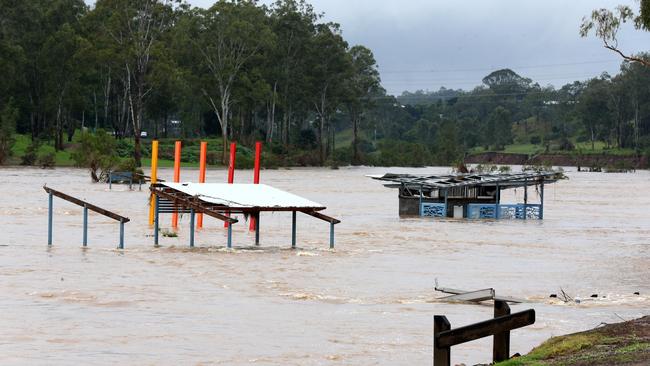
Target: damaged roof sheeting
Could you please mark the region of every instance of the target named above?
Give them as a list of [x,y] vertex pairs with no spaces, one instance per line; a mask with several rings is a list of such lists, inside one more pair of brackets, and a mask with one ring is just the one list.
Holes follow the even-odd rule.
[[493,186],[497,185],[505,187],[521,187],[527,185],[545,183],[554,183],[561,179],[565,179],[564,174],[560,172],[546,171],[540,172],[530,172],[499,174],[466,174],[444,175],[423,175],[397,174],[389,173],[382,175],[368,175],[370,178],[383,181],[392,182],[392,184],[386,184],[387,187],[393,188],[397,188],[403,185],[409,188],[425,188],[441,190],[456,187]]

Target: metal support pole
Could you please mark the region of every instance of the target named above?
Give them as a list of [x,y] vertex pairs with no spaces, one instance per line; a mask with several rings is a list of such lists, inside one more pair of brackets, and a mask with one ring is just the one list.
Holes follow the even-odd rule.
[[159,245],[159,199],[158,195],[155,195],[155,199],[153,200],[154,206],[155,204],[154,211],[154,245],[157,246]]
[[448,217],[448,189],[445,189],[445,194],[444,199],[445,197],[444,205],[445,203],[444,217]]
[[500,188],[498,182],[496,185],[496,197],[495,214],[495,218],[498,219],[500,218]]
[[119,249],[124,249],[124,223],[122,219],[120,219],[120,236]]
[[255,216],[255,245],[258,246],[260,245],[260,221],[260,213],[258,212]]
[[229,223],[228,228],[228,241],[227,246],[229,249],[232,248],[232,223]]
[[423,216],[423,212],[422,205],[423,197],[422,186],[420,186],[419,199],[419,208],[420,216]]
[[84,205],[83,214],[83,246],[86,247],[87,245],[87,237],[88,215],[88,210],[86,206],[87,205]]
[[190,211],[190,247],[194,247],[194,228],[195,212],[193,208],[191,208]]
[[334,223],[330,223],[330,249],[333,249],[334,247]]
[[527,213],[528,195],[528,188],[527,179],[525,180],[524,193],[524,212],[523,219],[526,220],[527,218]]
[[540,220],[544,219],[544,184],[543,182],[539,190],[539,198],[540,202],[539,209],[539,218]]
[[296,248],[296,211],[292,211],[292,248]]
[[109,190],[112,190],[112,172],[109,171]]
[[49,193],[48,202],[48,246],[52,246],[53,222],[53,196],[51,192]]

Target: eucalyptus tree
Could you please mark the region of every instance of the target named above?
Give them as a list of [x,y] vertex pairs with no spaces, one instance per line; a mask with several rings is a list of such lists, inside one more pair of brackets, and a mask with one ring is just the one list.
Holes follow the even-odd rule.
[[196,9],[193,15],[188,20],[188,42],[194,47],[200,57],[198,80],[201,92],[211,107],[220,125],[223,143],[222,156],[222,163],[226,163],[227,142],[229,133],[231,108],[233,103],[233,89],[246,64],[262,51],[264,47],[270,43],[273,37],[264,8],[258,7],[255,1],[247,0],[226,1],[221,0],[206,10]]
[[272,139],[277,105],[281,108],[282,116],[280,131],[280,141],[287,146],[289,142],[290,131],[296,109],[312,103],[304,100],[308,97],[305,92],[308,75],[313,71],[308,63],[313,50],[310,46],[316,34],[317,23],[321,16],[315,12],[313,6],[304,0],[278,0],[271,5],[269,14],[272,30],[276,37],[275,47],[271,49],[267,60],[270,64],[268,70],[268,82],[271,87],[267,104],[267,139]]
[[363,46],[358,45],[351,48],[348,52],[351,64],[351,71],[344,86],[346,94],[345,97],[345,104],[352,123],[353,133],[353,138],[352,145],[353,151],[352,164],[361,164],[361,158],[359,148],[359,131],[361,120],[364,114],[370,107],[373,103],[371,96],[381,89],[379,71],[372,51]]
[[165,33],[169,32],[174,23],[174,7],[179,4],[181,0],[98,0],[93,11],[98,20],[98,31],[102,40],[102,46],[107,47],[109,52],[121,69],[118,74],[128,108],[128,120],[130,120],[135,142],[134,157],[137,165],[141,166],[141,149],[140,138],[146,106],[149,97],[153,89],[152,83],[149,77],[158,57],[165,52],[165,45],[162,40]]
[[625,60],[641,64],[650,68],[650,61],[644,58],[633,54],[627,53],[621,48],[618,42],[618,33],[622,25],[628,22],[632,22],[637,30],[650,31],[650,0],[638,0],[639,6],[638,13],[628,5],[619,5],[613,10],[604,8],[593,10],[589,17],[584,17],[580,29],[580,35],[585,38],[593,31],[597,37],[602,40],[604,47],[618,54]]
[[318,116],[318,132],[317,136],[319,147],[319,156],[321,164],[325,162],[326,150],[326,138],[330,136],[324,128],[330,128],[329,120],[331,116],[338,108],[343,98],[346,78],[351,75],[352,71],[351,59],[347,53],[348,46],[341,34],[338,24],[329,23],[318,25],[315,35],[311,42],[308,57],[310,68],[308,79],[310,93],[310,101]]

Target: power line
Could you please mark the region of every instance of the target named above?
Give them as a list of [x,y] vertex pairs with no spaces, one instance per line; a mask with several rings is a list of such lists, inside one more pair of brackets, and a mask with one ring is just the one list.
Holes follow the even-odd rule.
[[[457,72],[480,71],[494,71],[500,67],[490,67],[488,68],[478,68],[456,69],[439,69],[409,70],[380,70],[380,73],[385,74],[414,73],[434,73]],[[568,63],[546,64],[522,66],[511,66],[506,68],[515,69],[524,69],[545,68],[563,66],[572,66],[592,64],[621,63],[621,60],[599,60],[597,61],[588,61]]]

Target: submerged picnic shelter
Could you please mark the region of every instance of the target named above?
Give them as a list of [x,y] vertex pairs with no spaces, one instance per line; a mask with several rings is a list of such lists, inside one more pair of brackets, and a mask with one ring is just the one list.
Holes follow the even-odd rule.
[[154,243],[158,246],[159,218],[160,213],[190,213],[190,247],[194,246],[194,215],[200,213],[228,223],[228,248],[232,248],[232,225],[239,221],[229,214],[241,214],[255,218],[255,244],[260,245],[260,216],[262,212],[292,212],[292,225],[291,229],[292,243],[292,248],[296,248],[296,216],[299,212],[330,223],[330,248],[334,248],[334,226],[341,221],[319,212],[327,208],[323,205],[285,191],[263,184],[192,183],[180,183],[162,182],[151,185],[150,189],[155,198],[154,235]]
[[[398,189],[399,205],[399,216],[408,216],[443,217],[477,219],[543,219],[544,213],[544,188],[546,184],[550,184],[565,178],[562,173],[549,171],[497,174],[479,174],[425,175],[397,174],[388,173],[383,175],[369,175],[370,178],[387,182],[386,187]],[[501,203],[501,193],[504,189],[522,188],[524,192],[524,202],[518,203]],[[535,189],[539,194],[539,203],[529,203],[529,188]]]

